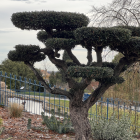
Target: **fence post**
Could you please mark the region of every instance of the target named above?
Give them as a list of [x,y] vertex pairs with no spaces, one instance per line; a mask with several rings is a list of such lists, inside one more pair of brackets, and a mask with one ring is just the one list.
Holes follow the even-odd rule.
[[96,120],[97,118],[97,101],[96,103]]
[[109,99],[107,97],[107,121],[108,119],[108,107]]
[[124,103],[124,116],[125,114],[125,101]]
[[[31,79],[29,79],[29,87],[31,83]],[[29,101],[29,112],[30,110],[30,99]],[[29,100],[30,98],[30,88],[29,90]],[[44,111],[44,113],[45,113],[45,112]]]
[[[55,112],[55,94],[54,96],[54,114]],[[55,84],[54,87],[55,89]]]
[[[50,91],[49,93],[49,115],[50,113]],[[49,84],[50,89],[51,87],[51,85]]]
[[[1,86],[1,76],[0,77],[0,106],[2,103],[2,99]],[[2,72],[0,70],[0,76],[1,74],[2,76]]]
[[[66,96],[64,96],[64,114],[65,112],[65,100]],[[66,87],[65,90],[66,92]],[[67,114],[68,116],[68,111]]]
[[[35,96],[36,84],[36,80],[34,80],[34,107],[35,105]],[[35,106],[34,108],[34,113],[35,111]],[[45,104],[45,103],[44,102],[44,104]]]
[[102,117],[102,105],[103,97],[101,97],[101,119]]
[[119,105],[120,101],[118,101],[118,120],[119,118]]

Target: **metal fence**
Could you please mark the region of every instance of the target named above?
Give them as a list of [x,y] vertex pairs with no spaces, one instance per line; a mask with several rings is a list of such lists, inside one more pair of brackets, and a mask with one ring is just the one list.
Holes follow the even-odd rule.
[[[66,111],[67,113],[67,118],[70,114],[69,113],[69,100],[66,96],[56,95],[43,91],[45,92],[40,92],[40,89],[42,86],[44,89],[44,85],[43,87],[40,82],[38,82],[34,81],[32,84],[31,79],[27,80],[26,77],[23,81],[20,77],[18,80],[16,76],[12,77],[12,75],[8,76],[6,72],[3,76],[1,71],[0,73],[0,83],[1,81],[0,88],[0,105],[8,106],[10,102],[16,102],[20,104],[25,104],[24,107],[24,111],[31,112],[29,113],[41,115],[41,112],[44,112],[45,115],[51,116],[51,109],[54,109],[55,115],[57,117],[63,118],[63,117]],[[90,108],[88,113],[90,113],[88,117],[90,120],[94,117],[103,118],[109,119],[113,113],[115,113],[117,118],[120,119],[122,115],[128,115],[132,123],[133,121],[132,129],[136,131],[138,131],[140,127],[139,119],[140,113],[140,104],[139,102],[131,101],[127,101],[118,99],[108,98],[101,97],[101,99],[97,101],[97,103]],[[24,85],[25,89],[24,91],[19,91],[17,92],[18,88],[17,90],[16,86],[18,82],[19,88]],[[35,90],[37,86],[38,87],[39,91],[32,91],[30,87],[28,91],[26,87],[32,86]],[[83,102],[90,95],[84,94],[83,98]],[[58,116],[58,111],[59,107],[61,109],[60,116]],[[16,89],[12,89],[11,86],[13,83]],[[9,89],[6,88],[10,87],[9,88]]]

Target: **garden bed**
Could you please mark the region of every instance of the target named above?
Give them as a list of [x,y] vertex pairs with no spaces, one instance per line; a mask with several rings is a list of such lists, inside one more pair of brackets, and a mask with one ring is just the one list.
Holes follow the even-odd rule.
[[[45,140],[74,140],[75,134],[71,132],[71,133],[64,134],[60,134],[50,130],[48,130],[46,126],[42,124],[43,119],[42,121],[41,115],[37,115],[28,113],[29,112],[24,112],[22,113],[22,117],[18,118],[10,117],[9,116],[8,110],[9,109],[0,107],[0,116],[2,117],[3,121],[3,127],[5,127],[5,129],[0,136],[0,140],[5,139],[12,138],[9,140],[30,140],[36,140],[40,139]],[[31,124],[32,124],[32,128],[29,130],[28,131],[27,126],[28,120],[30,117],[32,121]]]

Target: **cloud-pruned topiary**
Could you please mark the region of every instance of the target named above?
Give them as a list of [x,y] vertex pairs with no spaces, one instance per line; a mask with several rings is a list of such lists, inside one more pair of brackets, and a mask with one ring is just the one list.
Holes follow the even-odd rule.
[[66,12],[47,11],[46,11],[37,11],[33,12],[23,12],[13,13],[11,20],[15,26],[24,30],[25,29],[31,30],[29,29],[37,30],[41,29],[41,30],[49,28],[54,29],[69,30],[73,30],[79,27],[83,26],[87,26],[89,22],[89,19],[85,15],[76,13]]

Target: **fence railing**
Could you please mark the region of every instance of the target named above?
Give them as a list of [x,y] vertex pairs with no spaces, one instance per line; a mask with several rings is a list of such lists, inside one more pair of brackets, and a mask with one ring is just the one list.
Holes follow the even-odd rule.
[[[39,81],[38,85],[35,80],[33,84],[30,79],[27,81],[26,77],[25,80],[18,79],[17,80],[16,75],[14,79],[11,75],[7,76],[6,72],[3,76],[1,71],[0,73],[0,83],[1,81],[0,88],[0,105],[8,106],[10,102],[16,102],[20,104],[24,102],[25,103],[24,107],[24,111],[27,111],[33,114],[36,114],[41,115],[41,112],[44,112],[45,115],[51,115],[51,109],[54,109],[55,115],[59,117],[63,117],[65,112],[67,112],[67,117],[70,115],[69,110],[69,99],[65,96],[58,95],[54,95],[45,91],[43,92],[40,91],[40,87],[43,87]],[[109,119],[113,113],[115,113],[117,118],[120,119],[122,115],[128,115],[130,120],[134,122],[132,126],[137,131],[140,127],[139,119],[140,115],[140,102],[131,101],[127,101],[118,99],[108,98],[101,97],[101,99],[97,101],[97,103],[90,108],[88,113],[90,113],[88,117],[90,120],[94,117],[104,118]],[[16,91],[19,89],[15,88],[18,83],[19,88],[24,85],[24,86],[26,90],[18,92]],[[26,87],[29,87],[32,85],[32,90],[34,87],[34,91],[30,90],[31,89],[27,90]],[[87,98],[89,97],[85,94],[83,97],[83,101]],[[56,111],[60,108],[61,109],[60,116],[58,116],[58,111]],[[35,91],[36,87],[38,87],[39,91]],[[15,89],[14,89],[10,87],[14,85]]]

